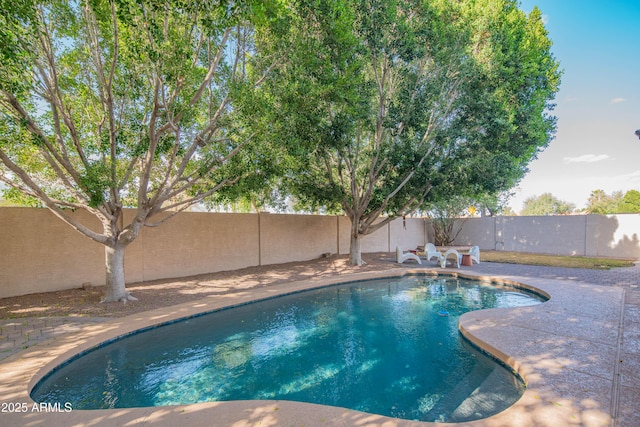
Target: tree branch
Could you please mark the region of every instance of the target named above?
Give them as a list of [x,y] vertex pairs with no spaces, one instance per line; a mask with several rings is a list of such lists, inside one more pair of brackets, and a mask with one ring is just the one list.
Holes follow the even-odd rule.
[[[41,200],[51,212],[79,232],[97,242],[102,244],[106,243],[107,239],[105,235],[95,232],[82,224],[73,218],[66,212],[57,206],[58,201],[49,197],[31,178],[28,173],[14,163],[6,154],[3,150],[0,150],[0,161],[15,174],[16,174],[29,190],[29,194]],[[79,205],[74,206],[80,208],[89,210],[88,206]],[[66,202],[60,202],[61,205],[69,206],[70,204]],[[100,216],[97,211],[90,211],[95,215]],[[10,184],[9,180],[3,179],[2,181]]]

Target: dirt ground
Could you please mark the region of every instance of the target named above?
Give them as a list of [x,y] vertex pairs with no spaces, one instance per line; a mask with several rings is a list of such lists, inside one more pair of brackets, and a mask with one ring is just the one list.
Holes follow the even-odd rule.
[[103,287],[93,287],[89,289],[76,289],[27,295],[0,299],[0,319],[33,317],[76,316],[105,317],[121,317],[149,310],[197,300],[204,297],[263,287],[285,282],[303,280],[310,278],[332,276],[348,273],[389,269],[398,267],[393,254],[389,253],[363,254],[366,265],[360,266],[349,265],[347,256],[336,256],[304,262],[296,262],[276,265],[251,267],[238,270],[220,272],[176,279],[169,279],[127,284],[127,288],[138,301],[106,303],[100,303],[104,292]]

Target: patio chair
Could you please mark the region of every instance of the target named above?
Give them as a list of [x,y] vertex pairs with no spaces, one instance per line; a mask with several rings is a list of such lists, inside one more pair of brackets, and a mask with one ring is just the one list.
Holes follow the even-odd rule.
[[439,251],[436,249],[435,245],[431,243],[427,243],[425,246],[424,251],[426,260],[429,261],[433,258],[435,257],[439,263],[442,261],[443,254]]
[[397,246],[396,249],[396,262],[401,264],[408,260],[413,260],[417,261],[418,264],[421,264],[421,260],[420,260],[419,256],[411,252],[403,253],[399,246]]
[[475,261],[478,265],[480,262],[480,251],[479,246],[472,246],[468,253],[471,257],[472,262]]
[[[460,255],[457,250],[453,249],[449,249],[442,255],[442,259],[440,260],[440,264],[441,268],[445,268],[446,266],[447,258],[454,258],[455,262],[455,266],[460,269]],[[452,264],[453,266],[453,261]]]

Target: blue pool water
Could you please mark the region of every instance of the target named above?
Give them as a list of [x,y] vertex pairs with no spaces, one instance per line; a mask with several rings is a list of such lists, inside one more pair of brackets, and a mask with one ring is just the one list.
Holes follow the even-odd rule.
[[510,287],[501,287],[463,279],[412,276],[408,277],[352,283],[294,294],[223,310],[159,327],[120,339],[95,349],[57,368],[34,388],[31,396],[37,402],[69,402],[74,409],[92,409],[160,406],[212,401],[267,399],[292,400],[344,407],[404,419],[456,422],[483,418],[504,410],[515,402],[524,391],[524,385],[512,372],[466,342],[458,332],[458,318],[463,312],[486,308],[532,305],[544,301],[541,297]]

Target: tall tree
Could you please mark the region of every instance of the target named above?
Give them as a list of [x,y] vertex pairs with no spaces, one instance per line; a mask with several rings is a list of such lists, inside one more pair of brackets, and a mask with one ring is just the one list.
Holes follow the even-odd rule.
[[[261,83],[265,76],[248,77],[247,57],[256,55],[251,42],[252,24],[270,22],[277,2],[271,5],[261,2],[114,0],[76,1],[0,0],[0,180],[16,192],[38,201],[75,230],[105,246],[106,272],[106,301],[133,299],[125,289],[124,250],[139,234],[144,226],[157,226],[192,205],[229,186],[257,184],[263,159],[246,128],[250,125],[255,133],[261,125],[259,116],[240,115],[237,105]],[[75,210],[86,211],[101,222],[101,229],[95,229],[71,213]],[[125,220],[124,207],[134,208],[131,220]]]
[[[306,206],[321,206],[345,213],[351,221],[351,264],[361,264],[361,237],[378,229],[397,216],[408,214],[424,205],[456,195],[494,194],[509,188],[525,173],[527,163],[548,143],[555,128],[554,118],[548,115],[559,81],[558,65],[549,51],[550,47],[538,10],[527,17],[517,8],[516,0],[446,1],[393,1],[370,0],[348,1],[300,0],[292,3],[295,13],[287,42],[292,52],[286,66],[281,67],[263,95],[273,103],[273,134],[288,148],[294,170],[287,186]],[[275,51],[281,47],[267,36],[261,39],[263,49]]]

